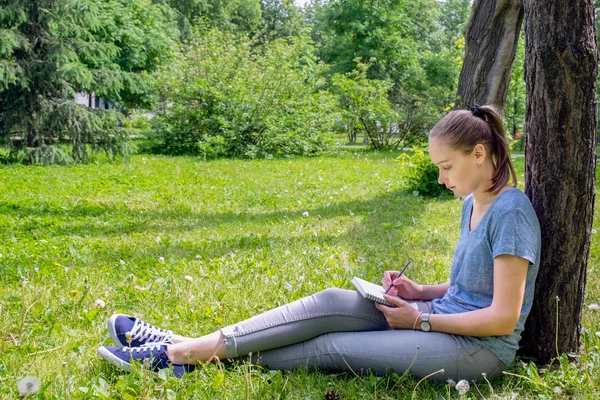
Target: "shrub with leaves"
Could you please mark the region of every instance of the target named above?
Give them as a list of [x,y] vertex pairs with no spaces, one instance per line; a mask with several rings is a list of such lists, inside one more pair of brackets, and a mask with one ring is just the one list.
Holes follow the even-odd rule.
[[374,149],[381,149],[399,143],[395,122],[399,117],[388,100],[388,95],[391,85],[385,81],[367,78],[369,64],[358,63],[356,69],[347,73],[334,75],[331,82],[333,90],[337,93],[341,112],[341,124],[337,124],[338,130],[346,131],[351,142],[358,132],[363,134]]
[[149,138],[150,151],[167,154],[188,154],[208,157],[237,156],[254,158],[290,155],[319,155],[332,144],[331,131],[335,118],[335,103],[331,93],[316,90],[322,83],[319,77],[322,68],[313,55],[312,45],[306,36],[288,40],[278,39],[262,47],[254,47],[249,39],[213,29],[198,28],[193,39],[170,66],[162,72],[160,80],[163,102],[159,115],[153,122],[153,130]]
[[396,160],[402,167],[404,171],[405,183],[408,190],[416,191],[420,195],[427,197],[433,197],[448,196],[453,193],[443,185],[438,184],[438,175],[439,177],[438,167],[430,161],[429,157],[424,154],[422,150],[417,150],[411,155],[405,153],[401,154]]

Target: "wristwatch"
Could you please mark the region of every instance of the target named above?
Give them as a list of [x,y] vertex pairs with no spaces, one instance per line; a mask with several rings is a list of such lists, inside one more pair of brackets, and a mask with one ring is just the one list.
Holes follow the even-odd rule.
[[430,314],[428,313],[423,313],[422,316],[422,320],[420,326],[421,330],[425,332],[429,332],[431,329],[430,323],[429,322],[429,318]]

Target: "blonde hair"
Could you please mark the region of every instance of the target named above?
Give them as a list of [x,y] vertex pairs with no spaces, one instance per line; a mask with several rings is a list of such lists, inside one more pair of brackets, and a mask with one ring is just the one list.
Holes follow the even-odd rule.
[[470,110],[456,110],[449,113],[440,120],[429,133],[429,138],[441,139],[445,144],[456,150],[462,151],[466,154],[470,153],[477,144],[482,144],[490,154],[494,167],[494,172],[492,178],[492,185],[486,192],[497,194],[512,179],[512,186],[517,187],[517,177],[510,156],[509,144],[504,129],[500,112],[493,105],[480,106],[475,105]]

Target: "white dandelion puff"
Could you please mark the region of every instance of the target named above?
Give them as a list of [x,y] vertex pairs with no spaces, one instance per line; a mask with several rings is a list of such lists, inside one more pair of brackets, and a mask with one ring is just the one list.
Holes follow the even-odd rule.
[[595,332],[595,334],[599,339],[600,337],[600,332]]
[[298,182],[298,184],[297,182],[298,186],[302,186],[303,184],[303,182]]
[[592,229],[591,232],[592,234],[596,234],[597,233],[596,229]]
[[165,261],[164,256],[163,258],[162,256],[158,258],[158,260],[160,263],[164,263]]
[[40,388],[40,381],[38,378],[31,376],[27,376],[19,381],[17,384],[19,392],[21,396],[27,396],[32,395],[38,392]]
[[309,217],[309,212],[305,211],[306,212],[303,212],[302,216],[306,218],[307,217]]
[[559,386],[555,386],[553,389],[553,392],[556,394],[562,394],[562,390]]
[[105,306],[105,302],[101,299],[97,299],[95,302],[95,306],[98,308],[104,308]]
[[600,308],[600,307],[597,303],[593,303],[588,306],[588,309],[593,310],[599,310]]
[[412,192],[413,195],[417,197],[419,196],[419,191],[416,191],[416,190]]
[[468,381],[466,380],[460,380],[456,385],[455,387],[457,391],[458,391],[460,395],[465,395],[470,389],[470,385]]
[[446,381],[447,385],[447,386],[452,387],[454,387],[456,384],[456,382],[452,379],[451,378]]
[[193,280],[192,276],[187,275],[183,278],[186,280],[190,282],[193,282]]

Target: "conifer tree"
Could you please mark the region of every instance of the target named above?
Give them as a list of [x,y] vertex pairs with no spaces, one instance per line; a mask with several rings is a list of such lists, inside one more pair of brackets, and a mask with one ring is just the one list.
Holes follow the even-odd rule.
[[[178,32],[168,7],[154,4],[149,0],[110,0],[99,2],[88,0],[0,0],[0,137],[6,142],[22,142],[30,161],[36,163],[60,163],[89,161],[92,150],[105,149],[110,157],[126,153],[126,136],[118,126],[119,115],[114,111],[93,109],[75,104],[74,99],[77,92],[92,93],[120,106],[147,105],[152,101],[152,87],[151,74],[172,49]],[[68,140],[73,147],[70,155],[51,146],[59,140]]]

